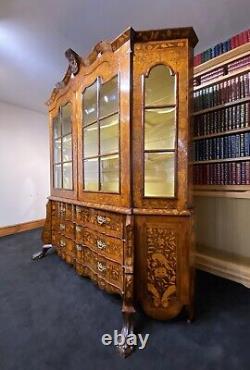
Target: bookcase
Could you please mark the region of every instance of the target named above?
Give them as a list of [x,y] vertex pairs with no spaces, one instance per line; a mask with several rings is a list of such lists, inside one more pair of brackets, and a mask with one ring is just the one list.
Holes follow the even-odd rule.
[[196,267],[209,272],[241,283],[250,288],[250,255],[248,246],[250,235],[249,227],[250,211],[250,44],[249,40],[244,43],[206,61],[209,56],[207,51],[197,56],[201,64],[195,66],[192,91],[194,100],[194,104],[192,124],[192,145],[193,187],[194,201],[196,212],[196,232],[197,238]]
[[203,195],[250,198],[250,124],[249,120],[250,112],[250,42],[243,45],[195,67],[194,72],[193,91],[194,101],[192,157],[194,190],[195,194]]

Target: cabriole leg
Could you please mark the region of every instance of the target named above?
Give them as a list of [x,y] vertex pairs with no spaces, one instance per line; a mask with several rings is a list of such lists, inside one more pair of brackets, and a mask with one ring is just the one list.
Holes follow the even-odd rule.
[[42,250],[40,252],[33,254],[32,259],[33,261],[37,261],[45,257],[48,254],[49,250],[51,255],[52,250],[54,253],[55,249],[51,244],[45,244],[44,246],[43,244]]

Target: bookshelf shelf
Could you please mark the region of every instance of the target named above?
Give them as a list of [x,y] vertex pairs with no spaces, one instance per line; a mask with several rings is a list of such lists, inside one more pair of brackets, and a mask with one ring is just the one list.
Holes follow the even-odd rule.
[[211,71],[216,68],[218,68],[239,58],[246,56],[250,53],[250,43],[246,43],[238,47],[216,57],[195,67],[194,70],[194,77],[197,77],[203,74],[203,73],[207,73]]
[[216,83],[222,82],[233,77],[235,77],[242,74],[242,73],[246,73],[250,71],[250,67],[249,66],[245,66],[245,67],[240,68],[235,71],[225,74],[216,78],[210,80],[192,88],[191,90],[195,92],[204,88],[215,84]]
[[192,114],[192,116],[202,115],[203,114],[214,111],[222,109],[228,107],[240,104],[246,102],[250,101],[250,96],[243,98],[229,102],[215,106],[208,108],[197,111]]
[[234,134],[238,134],[250,131],[250,123],[248,123],[248,127],[235,129],[234,130],[230,130],[217,133],[205,135],[193,137],[193,141],[196,141],[209,138],[225,136],[226,135]]
[[201,164],[218,163],[231,162],[248,161],[250,160],[250,156],[244,157],[228,158],[222,159],[206,160],[198,161],[194,161],[190,163],[192,164]]

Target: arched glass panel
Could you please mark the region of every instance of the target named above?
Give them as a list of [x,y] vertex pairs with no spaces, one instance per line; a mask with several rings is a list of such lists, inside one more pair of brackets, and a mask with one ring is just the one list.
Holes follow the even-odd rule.
[[176,137],[176,77],[168,67],[164,65],[157,65],[151,69],[149,74],[145,79],[144,102],[145,100],[144,113],[144,197],[175,197]]

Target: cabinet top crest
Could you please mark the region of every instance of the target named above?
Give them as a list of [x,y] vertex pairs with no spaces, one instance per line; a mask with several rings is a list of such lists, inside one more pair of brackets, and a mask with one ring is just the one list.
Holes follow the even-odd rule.
[[61,90],[65,88],[69,83],[72,77],[77,75],[81,67],[87,67],[94,63],[98,57],[106,52],[114,52],[122,46],[126,42],[130,40],[131,44],[131,50],[133,50],[133,44],[143,42],[162,41],[184,39],[188,39],[191,47],[195,47],[198,41],[198,39],[192,27],[173,28],[141,31],[135,31],[131,26],[112,41],[101,41],[96,44],[88,55],[84,57],[79,56],[73,49],[66,49],[65,56],[69,63],[67,70],[62,80],[56,84],[47,103],[48,106],[54,102]]

